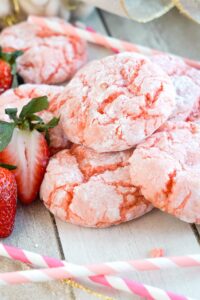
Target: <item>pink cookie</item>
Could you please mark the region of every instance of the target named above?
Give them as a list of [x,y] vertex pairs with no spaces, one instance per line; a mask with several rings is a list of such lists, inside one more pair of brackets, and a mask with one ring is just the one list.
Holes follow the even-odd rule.
[[93,61],[78,72],[65,89],[61,96],[65,103],[60,111],[63,128],[71,141],[77,144],[82,144],[99,152],[119,151],[131,148],[150,135],[165,122],[172,112],[175,106],[174,95],[174,89],[169,77],[156,65],[152,63],[146,58],[140,55],[131,53],[122,53],[117,55],[109,56],[100,60]]
[[[22,107],[29,102],[32,98],[46,95],[50,103],[49,106],[48,111],[44,111],[39,114],[43,119],[46,123],[51,120],[53,116],[58,116],[58,112],[57,110],[59,106],[58,98],[60,94],[63,90],[63,87],[59,86],[38,85],[28,84],[24,84],[15,89],[11,89],[0,95],[0,120],[8,121],[9,119],[8,115],[5,114],[5,108],[12,108],[17,107],[20,112]],[[64,133],[60,124],[59,123],[56,127],[50,130],[50,148],[52,154],[60,150],[68,147],[70,143]]]
[[188,119],[193,120],[192,116],[189,115],[195,115],[198,109],[200,100],[200,71],[192,67],[185,63],[183,59],[165,54],[158,54],[151,57],[151,60],[159,65],[171,78],[175,88],[176,94],[176,108],[174,112],[169,119],[173,119],[173,121],[177,121],[182,120],[184,121]]
[[193,122],[200,123],[200,99],[197,105],[196,105],[190,114],[187,119],[187,121],[191,121]]
[[0,45],[4,48],[20,49],[24,51],[24,54],[17,59],[17,65],[19,74],[23,77],[24,81],[28,83],[40,83],[53,84],[62,83],[70,79],[74,74],[86,61],[86,42],[76,37],[59,35],[52,32],[47,32],[37,25],[26,22],[23,22],[16,25],[4,29],[0,35]]
[[96,227],[105,227],[114,225],[140,217],[152,209],[152,205],[143,198],[138,190],[130,183],[129,166],[128,160],[132,154],[132,150],[121,152],[99,154],[89,149],[82,146],[74,146],[69,150],[63,150],[51,158],[42,184],[40,194],[46,206],[51,212],[64,221],[83,226]]
[[194,123],[180,122],[170,122],[165,124],[163,131],[155,133],[144,142],[139,145],[134,152],[130,160],[131,166],[130,171],[132,182],[135,186],[141,188],[141,192],[146,199],[151,202],[154,206],[179,218],[184,221],[192,223],[200,223],[200,125]]

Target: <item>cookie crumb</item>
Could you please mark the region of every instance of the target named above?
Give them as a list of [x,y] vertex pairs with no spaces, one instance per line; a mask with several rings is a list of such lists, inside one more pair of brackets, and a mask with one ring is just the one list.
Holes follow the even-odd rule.
[[150,257],[152,258],[163,257],[164,255],[164,249],[162,248],[153,248],[150,252]]

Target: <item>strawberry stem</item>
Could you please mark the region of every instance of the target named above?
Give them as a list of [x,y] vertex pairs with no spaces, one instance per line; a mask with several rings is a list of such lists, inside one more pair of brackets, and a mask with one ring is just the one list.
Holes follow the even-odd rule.
[[31,131],[36,130],[40,132],[44,132],[48,143],[49,141],[49,132],[48,134],[49,129],[53,128],[59,124],[59,118],[53,117],[48,123],[44,123],[41,117],[40,117],[35,114],[44,110],[48,108],[48,98],[45,96],[41,96],[43,97],[34,98],[26,105],[22,109],[18,117],[17,112],[18,112],[17,108],[9,108],[5,109],[5,112],[13,122],[8,122],[0,121],[0,151],[4,150],[10,142],[13,134],[14,128],[16,127],[22,130]]

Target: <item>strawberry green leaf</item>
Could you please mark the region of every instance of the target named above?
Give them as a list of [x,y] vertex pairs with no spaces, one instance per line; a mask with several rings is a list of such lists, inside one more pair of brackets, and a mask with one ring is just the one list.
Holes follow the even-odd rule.
[[18,167],[16,166],[7,164],[1,163],[0,162],[0,167],[10,170],[14,170]]
[[58,125],[60,119],[55,117],[53,117],[49,122],[45,124],[44,122],[37,123],[35,124],[31,124],[33,125],[32,128],[33,129],[34,129],[40,132],[46,132],[50,129],[53,128]]
[[9,117],[10,119],[15,121],[17,117],[17,110],[18,112],[17,108],[8,108],[4,110],[6,111],[5,112],[8,116],[9,114]]
[[36,123],[33,127],[33,129],[34,129],[40,132],[44,132],[48,130],[48,128],[47,124],[43,123],[39,123],[37,125]]
[[15,126],[15,124],[13,123],[3,122],[5,121],[0,121],[0,151],[3,151],[7,146],[11,140],[12,138],[13,133]]
[[23,51],[19,50],[12,52],[3,52],[2,48],[0,46],[0,58],[9,63],[11,66],[16,63],[16,59],[23,54]]
[[18,74],[17,73],[17,67],[16,63],[13,63],[12,66],[11,74],[14,75]]
[[44,120],[40,117],[34,114],[30,116],[29,115],[28,120],[33,121],[37,121],[42,123],[43,121]]
[[26,105],[23,108],[19,116],[19,118],[24,119],[22,118],[28,117],[33,114],[45,110],[43,109],[47,109],[49,104],[48,102],[48,98],[45,96],[41,96],[43,97],[34,98]]
[[23,54],[23,51],[19,50],[12,52],[3,52],[2,48],[0,46],[0,59],[1,59],[7,62],[11,67],[11,73],[13,76],[12,84],[12,88],[14,88],[18,86],[19,84],[18,85],[17,68],[16,59]]
[[60,118],[53,117],[46,125],[49,127],[47,128],[53,128],[57,126],[60,120]]
[[19,86],[18,79],[17,75],[15,75],[17,74],[13,75],[12,85],[11,88],[15,88]]
[[17,50],[11,53],[11,65],[13,61],[14,62],[15,62],[17,58],[23,54],[23,51],[19,50]]

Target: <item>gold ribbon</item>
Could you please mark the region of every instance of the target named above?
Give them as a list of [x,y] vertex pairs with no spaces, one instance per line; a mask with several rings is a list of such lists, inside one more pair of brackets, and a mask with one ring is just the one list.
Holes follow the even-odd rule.
[[76,10],[78,6],[81,2],[82,1],[77,0],[73,1],[75,0],[62,0],[66,8],[70,11],[72,11]]
[[2,18],[3,24],[5,26],[10,26],[18,22],[20,18],[20,8],[18,0],[11,0],[11,2],[13,13],[9,15]]
[[117,300],[113,298],[102,294],[101,293],[97,293],[97,292],[83,285],[76,282],[76,281],[69,279],[65,279],[61,281],[68,285],[74,288],[78,288],[78,289],[82,290],[82,291],[94,296],[99,299],[104,300]]
[[152,14],[145,18],[135,17],[137,16],[133,17],[133,16],[129,10],[127,5],[126,0],[119,0],[120,2],[120,4],[125,14],[128,18],[141,23],[145,23],[153,20],[160,17],[166,13],[172,8],[173,8],[174,4],[173,4],[172,0],[169,1],[169,4],[167,4],[161,9],[153,14]]

